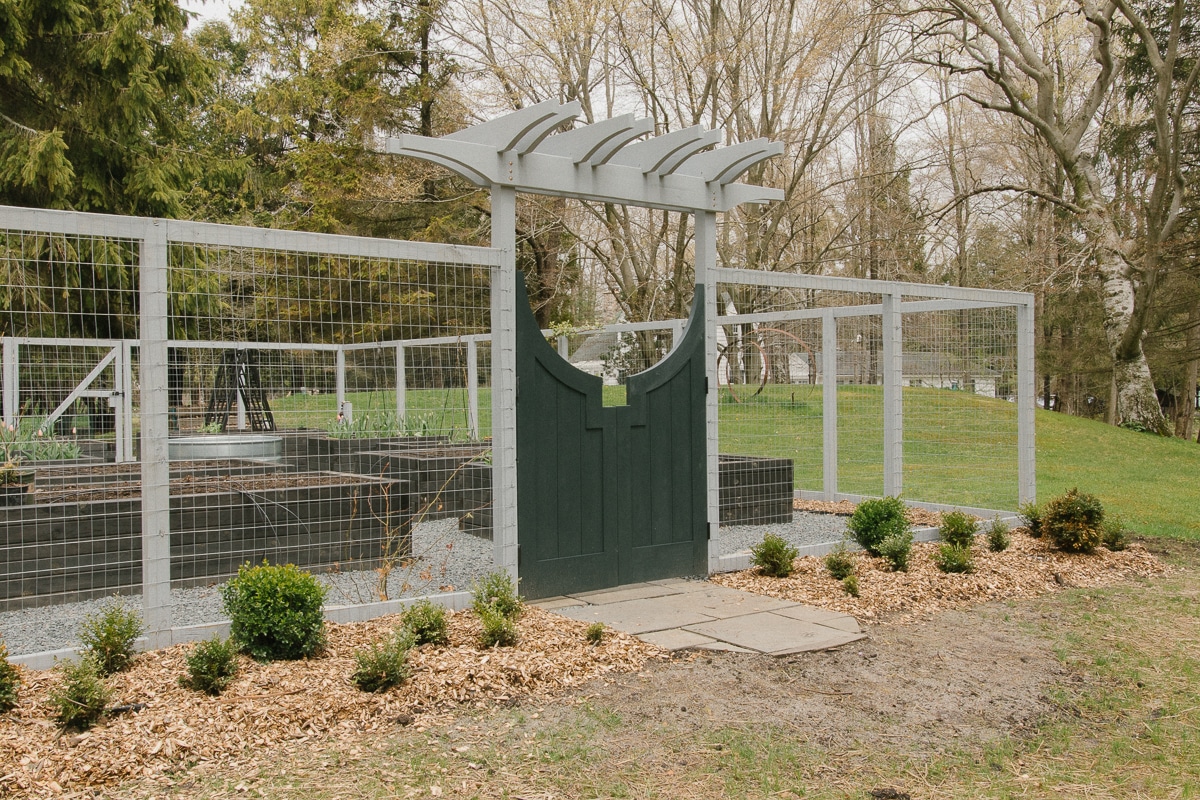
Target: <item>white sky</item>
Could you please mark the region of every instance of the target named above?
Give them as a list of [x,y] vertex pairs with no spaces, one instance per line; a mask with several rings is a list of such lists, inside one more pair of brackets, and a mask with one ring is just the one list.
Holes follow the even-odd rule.
[[194,12],[199,15],[189,24],[189,29],[194,29],[204,22],[210,20],[228,20],[230,11],[242,5],[242,0],[181,0],[180,5],[183,9]]

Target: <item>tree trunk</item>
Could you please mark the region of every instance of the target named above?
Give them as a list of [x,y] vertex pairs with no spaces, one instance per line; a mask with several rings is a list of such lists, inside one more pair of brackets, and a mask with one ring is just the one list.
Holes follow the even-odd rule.
[[1163,435],[1170,435],[1170,429],[1160,406],[1142,344],[1143,328],[1137,321],[1141,309],[1136,308],[1137,297],[1131,276],[1132,268],[1126,257],[1127,247],[1112,221],[1094,198],[1090,209],[1083,217],[1083,225],[1095,247],[1095,257],[1102,281],[1103,323],[1107,342],[1113,361],[1114,398],[1117,406],[1110,411],[1117,423]]

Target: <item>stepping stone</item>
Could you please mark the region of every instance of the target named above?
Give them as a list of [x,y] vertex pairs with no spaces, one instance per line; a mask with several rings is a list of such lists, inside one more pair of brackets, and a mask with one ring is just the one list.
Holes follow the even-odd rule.
[[857,620],[851,615],[805,606],[795,606],[790,608],[774,610],[775,613],[803,622],[808,622],[833,628],[852,633],[861,633],[862,629]]
[[686,625],[685,630],[758,652],[779,655],[828,649],[866,638],[865,634],[848,632],[810,622],[801,621],[769,611],[757,614]]
[[618,630],[637,635],[714,620],[713,616],[705,614],[694,608],[672,606],[668,601],[688,596],[672,596],[630,600],[620,602],[563,609],[556,612],[569,618],[590,622],[602,622]]

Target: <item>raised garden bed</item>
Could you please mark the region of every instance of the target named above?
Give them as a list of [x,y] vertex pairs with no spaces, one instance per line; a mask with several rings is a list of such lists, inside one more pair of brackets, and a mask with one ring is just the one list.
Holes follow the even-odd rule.
[[466,444],[414,450],[356,453],[350,460],[350,469],[356,474],[383,477],[405,482],[410,495],[410,513],[419,520],[431,520],[455,517],[460,519],[460,528],[466,530],[465,519],[475,528],[479,527],[476,515],[487,509],[487,535],[490,536],[491,480],[491,464],[484,461],[491,448],[477,444]]
[[[313,571],[342,568],[351,563],[374,566],[387,544],[397,556],[409,553],[412,531],[396,498],[403,497],[397,481],[356,476],[303,473],[220,475],[191,473],[173,479],[170,505],[171,579],[176,587],[212,583],[231,577],[244,562],[292,563]],[[140,590],[142,553],[140,490],[136,483],[92,483],[36,492],[32,503],[0,510],[0,610],[83,599]]]

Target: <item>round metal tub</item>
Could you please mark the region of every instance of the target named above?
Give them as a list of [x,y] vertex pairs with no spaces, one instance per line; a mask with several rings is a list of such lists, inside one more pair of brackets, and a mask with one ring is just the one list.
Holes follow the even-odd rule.
[[233,459],[260,459],[277,460],[282,457],[282,437],[276,435],[258,434],[210,434],[173,438],[169,439],[169,460]]

